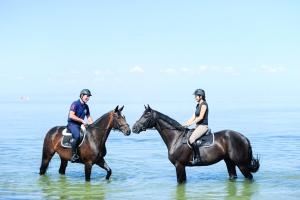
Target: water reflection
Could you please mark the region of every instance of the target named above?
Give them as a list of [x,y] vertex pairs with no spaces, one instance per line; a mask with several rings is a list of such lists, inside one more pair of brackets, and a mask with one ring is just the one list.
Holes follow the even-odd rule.
[[186,197],[186,184],[179,184],[178,186],[177,184],[176,193],[176,200],[184,200],[188,199]]
[[106,188],[105,184],[94,184],[94,185],[89,182],[72,182],[65,177],[67,176],[59,176],[58,179],[51,179],[50,177],[46,176],[41,176],[38,181],[38,183],[41,189],[45,199],[63,199],[61,200],[68,199],[97,199],[104,200],[105,198]]
[[250,200],[254,193],[257,192],[255,188],[257,186],[254,181],[245,180],[241,182],[234,181],[228,180],[227,183],[226,187],[227,195],[225,198],[226,199],[239,199]]
[[255,182],[247,180],[237,181],[229,181],[224,182],[214,182],[208,183],[206,182],[189,184],[183,184],[177,185],[176,190],[176,197],[172,198],[177,200],[198,199],[229,199],[227,200],[238,199],[248,200],[252,199],[254,194],[258,192],[258,186]]

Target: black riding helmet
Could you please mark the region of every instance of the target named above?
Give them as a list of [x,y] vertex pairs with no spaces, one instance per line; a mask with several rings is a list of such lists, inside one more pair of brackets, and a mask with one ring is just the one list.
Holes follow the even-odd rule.
[[80,98],[81,96],[82,95],[92,96],[92,95],[89,89],[83,89],[80,93]]
[[201,96],[205,98],[205,91],[202,89],[196,89],[193,94],[194,95]]

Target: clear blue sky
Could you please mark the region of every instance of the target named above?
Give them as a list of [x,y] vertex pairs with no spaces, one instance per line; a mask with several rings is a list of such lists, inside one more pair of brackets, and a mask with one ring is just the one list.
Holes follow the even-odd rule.
[[299,79],[300,75],[300,2],[296,0],[276,1],[200,1],[157,1],[153,0],[139,1],[27,1],[1,0],[0,5],[0,90],[8,95],[17,96],[27,95],[33,97],[39,95],[63,95],[75,97],[82,88],[89,88],[99,98],[108,100],[122,97],[128,101],[136,99],[143,101],[148,98],[157,99],[174,99],[189,95],[197,88],[204,88],[212,98],[221,98],[225,96],[239,97],[290,96],[300,97]]

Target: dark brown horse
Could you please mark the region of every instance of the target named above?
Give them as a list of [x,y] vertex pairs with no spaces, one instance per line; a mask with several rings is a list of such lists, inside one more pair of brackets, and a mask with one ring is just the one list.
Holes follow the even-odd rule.
[[[245,177],[249,179],[253,179],[252,173],[258,171],[259,167],[259,160],[252,157],[252,149],[249,141],[246,137],[239,133],[231,130],[224,130],[215,133],[215,141],[211,147],[200,147],[201,163],[202,166],[210,165],[218,162],[221,160],[225,161],[230,179],[234,179],[237,178],[236,167],[237,166]],[[192,151],[184,140],[186,140],[185,135],[186,128],[184,127],[176,121],[161,113],[152,109],[148,105],[140,119],[135,123],[132,129],[134,133],[138,133],[154,127],[160,134],[167,147],[169,160],[175,166],[177,175],[177,182],[182,183],[186,181],[186,175],[185,166],[191,166],[189,161],[192,160],[193,153]]]
[[[131,131],[130,128],[121,112],[123,110],[124,106],[120,108],[120,110],[118,106],[115,109],[105,114],[94,122],[93,124],[87,125],[86,130],[86,135],[84,140],[79,148],[78,147],[79,162],[85,165],[85,177],[86,181],[90,180],[92,165],[96,164],[107,171],[106,179],[110,179],[109,178],[112,172],[107,164],[104,159],[104,157],[106,154],[106,148],[105,143],[112,129],[121,131],[126,135],[130,135]],[[71,148],[65,148],[61,146],[62,132],[67,126],[57,126],[49,130],[45,137],[44,142],[43,148],[42,159],[40,170],[40,175],[45,174],[51,159],[55,153],[58,153],[61,159],[61,164],[59,170],[59,174],[64,174],[68,163],[72,155]]]

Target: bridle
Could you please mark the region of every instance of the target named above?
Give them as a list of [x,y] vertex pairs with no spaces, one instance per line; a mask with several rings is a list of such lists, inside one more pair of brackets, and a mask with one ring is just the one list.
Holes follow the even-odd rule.
[[[116,120],[114,116],[113,118],[113,129],[116,130],[121,130],[123,126],[124,127],[129,127],[129,124],[127,123],[120,124],[117,122],[117,118]],[[125,119],[125,118],[123,115],[122,117]]]
[[[138,123],[141,127],[142,131],[146,131],[147,129],[150,130],[155,130],[155,128],[154,127],[156,123],[157,118],[156,120],[155,118],[152,113],[151,118],[152,119],[148,119],[147,117],[147,121],[143,124],[141,122],[137,122],[137,125]],[[186,129],[188,128],[177,126],[178,127],[170,128],[164,128],[160,130],[178,130],[183,132],[183,133],[187,132]],[[154,126],[152,128],[147,128],[145,127],[150,127],[150,125],[148,124],[153,123],[154,120]]]

